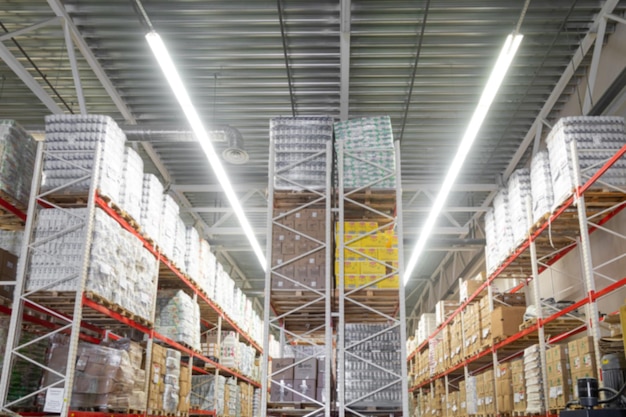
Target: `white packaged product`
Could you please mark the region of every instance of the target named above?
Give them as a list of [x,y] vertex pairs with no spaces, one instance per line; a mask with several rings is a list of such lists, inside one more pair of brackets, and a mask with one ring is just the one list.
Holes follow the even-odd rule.
[[14,121],[10,120],[0,120],[0,188],[6,197],[13,199],[22,208],[27,208],[29,199],[37,149],[37,142],[21,126]]
[[158,292],[155,326],[155,330],[159,333],[177,342],[184,343],[199,352],[201,348],[200,341],[200,312],[198,304],[188,295],[181,290],[163,290]]
[[493,200],[494,216],[494,221],[498,238],[498,246],[497,265],[503,262],[511,252],[513,248],[513,241],[512,226],[509,219],[508,196],[508,190],[504,188],[499,190]]
[[199,271],[200,267],[200,239],[198,231],[193,227],[187,227],[185,235],[185,268],[188,275],[198,283],[200,279],[200,275]]
[[199,274],[198,279],[198,284],[202,290],[212,298],[214,297],[216,276],[216,267],[217,262],[215,256],[211,251],[210,245],[206,240],[202,239],[200,243]]
[[139,154],[130,147],[125,148],[123,167],[123,176],[121,181],[120,198],[119,203],[120,207],[128,213],[135,221],[139,222],[141,215],[141,206],[143,187],[143,170],[144,164]]
[[21,249],[23,238],[24,232],[20,230],[0,230],[0,248],[14,255],[19,257],[21,253]]
[[169,260],[174,261],[175,257],[176,233],[179,217],[180,208],[176,201],[169,194],[164,194],[162,199],[161,220],[160,235],[158,242],[162,252]]
[[[548,150],[555,206],[559,205],[573,192],[576,182],[571,149],[573,142],[577,151],[582,185],[626,143],[626,134],[624,130],[624,121],[623,117],[595,116],[562,117],[553,128],[546,140]],[[606,185],[622,186],[626,185],[626,160],[621,157],[602,177],[599,186]]]
[[166,366],[164,378],[163,410],[167,412],[174,413],[177,411],[179,400],[180,384],[179,386],[181,366],[180,368],[181,354],[179,351],[172,349],[166,349]]
[[524,350],[524,374],[526,382],[526,398],[527,404],[526,412],[529,414],[542,414],[545,412],[544,401],[544,395],[543,380],[539,345],[534,345]]
[[[96,181],[96,186],[99,191],[118,203],[120,199],[120,185],[122,179],[125,143],[126,139],[125,135],[113,119],[107,116],[91,115],[50,115],[45,117],[46,145],[46,153],[44,159],[42,191],[47,191],[60,187],[65,187],[59,192],[66,193],[85,193],[89,191],[92,181]],[[95,177],[74,183],[72,182],[92,173],[95,160],[95,151],[100,146],[99,172],[95,173]]]
[[174,243],[172,259],[174,263],[182,273],[187,273],[185,261],[186,239],[186,230],[187,228],[183,220],[179,216],[176,219],[176,226],[174,238]]
[[141,204],[141,213],[139,222],[143,235],[157,242],[160,236],[161,220],[161,214],[163,206],[163,186],[156,176],[152,174],[144,174],[143,181]]
[[547,151],[541,151],[533,156],[531,163],[530,175],[531,183],[533,223],[537,223],[542,217],[551,212],[554,202],[554,195],[553,191],[549,157]]
[[530,226],[528,213],[527,200],[531,194],[530,171],[526,168],[520,168],[512,173],[508,181],[508,211],[511,227],[513,243],[514,247],[518,246],[527,236]]

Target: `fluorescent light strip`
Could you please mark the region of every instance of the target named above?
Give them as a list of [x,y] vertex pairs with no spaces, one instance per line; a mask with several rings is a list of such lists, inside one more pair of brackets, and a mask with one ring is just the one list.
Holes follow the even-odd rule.
[[266,258],[257,240],[218,156],[211,143],[209,137],[180,77],[168,51],[160,36],[156,32],[152,31],[146,34],[146,39],[164,74],[206,156],[232,208],[264,271],[266,270]]
[[404,285],[408,282],[413,272],[429,238],[455,181],[487,114],[489,109],[518,49],[523,37],[521,34],[511,34],[507,38],[473,115],[463,137],[456,154],[424,225],[421,229],[418,241],[415,246],[405,270],[404,279]]

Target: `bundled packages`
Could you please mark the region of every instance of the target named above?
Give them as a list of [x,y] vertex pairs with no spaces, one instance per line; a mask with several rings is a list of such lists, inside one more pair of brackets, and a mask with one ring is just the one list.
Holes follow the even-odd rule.
[[119,204],[135,221],[139,221],[141,217],[141,205],[143,193],[143,184],[144,174],[143,169],[144,165],[142,160],[138,153],[131,148],[126,146],[124,156],[122,178],[121,183]]
[[200,350],[200,312],[198,304],[188,295],[181,290],[163,290],[158,293],[156,313],[155,328],[157,332],[177,342],[184,343],[198,351]]
[[37,149],[36,141],[18,124],[11,120],[0,120],[0,191],[13,200],[19,205],[23,207],[27,207],[30,194]]

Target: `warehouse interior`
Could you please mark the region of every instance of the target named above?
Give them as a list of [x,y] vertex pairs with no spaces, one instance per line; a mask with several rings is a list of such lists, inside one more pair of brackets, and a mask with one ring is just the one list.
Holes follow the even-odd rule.
[[[267,295],[266,274],[186,118],[163,75],[144,35],[152,29],[161,36],[210,138],[261,248],[271,247],[270,154],[270,120],[282,117],[329,116],[336,121],[388,115],[399,150],[402,243],[404,260],[408,262],[507,35],[518,32],[524,37],[421,255],[404,288],[404,336],[415,334],[422,314],[434,312],[437,301],[459,299],[459,278],[471,278],[485,271],[485,214],[516,169],[529,167],[534,154],[546,148],[546,138],[559,119],[569,116],[626,116],[626,1],[611,0],[497,1],[426,0],[412,1],[328,0],[226,1],[166,0],[3,0],[0,10],[0,119],[15,120],[37,140],[44,139],[47,115],[89,114],[110,116],[126,135],[127,142],[142,158],[145,172],[155,174],[180,207],[181,218],[208,241],[217,259],[262,316]],[[615,257],[626,252],[626,245],[597,238],[595,254],[615,249]],[[552,272],[553,288],[541,288],[547,298],[555,286],[566,288],[569,272]],[[619,288],[611,295],[610,308],[624,303],[625,288]],[[578,261],[564,259],[563,270],[580,268]],[[611,224],[621,234],[623,215]],[[563,297],[579,297],[575,290],[565,288]],[[604,273],[620,275],[623,263]],[[513,273],[507,288],[518,284]]]

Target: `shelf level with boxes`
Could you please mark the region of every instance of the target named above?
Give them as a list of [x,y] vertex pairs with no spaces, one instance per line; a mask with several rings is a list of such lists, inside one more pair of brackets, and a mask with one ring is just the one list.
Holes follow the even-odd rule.
[[[492,367],[505,373],[508,367],[515,367],[513,380],[514,393],[498,393],[498,387],[492,393],[501,397],[493,412],[510,412],[512,399],[515,412],[541,413],[558,412],[574,395],[571,381],[582,375],[598,376],[601,372],[599,344],[602,320],[598,313],[598,302],[602,299],[604,308],[619,307],[616,303],[622,303],[626,279],[620,272],[620,261],[623,257],[624,235],[619,232],[619,219],[626,204],[626,195],[622,182],[626,149],[622,121],[610,118],[602,120],[566,120],[558,124],[549,138],[549,151],[563,155],[550,157],[561,161],[553,171],[568,179],[569,194],[560,192],[551,205],[551,212],[537,216],[532,211],[532,203],[526,201],[528,230],[527,238],[503,255],[501,263],[488,267],[492,272],[458,308],[408,357],[412,364],[428,362],[428,345],[459,322],[463,323],[465,313],[482,293],[502,278],[520,279],[521,283],[509,290],[514,293],[528,286],[527,296],[536,307],[537,317],[523,322],[515,333],[492,339],[492,343],[439,371],[420,376],[412,388],[412,392],[433,392],[436,381],[444,381],[445,391],[456,391],[458,387],[448,389],[448,385]],[[572,302],[564,303],[544,300],[547,293],[562,297],[564,283],[580,281],[583,289]],[[570,362],[566,368],[562,357],[554,360],[553,355],[567,341],[570,348]],[[525,388],[515,389],[515,377],[524,368],[530,372]],[[585,146],[585,139],[591,135],[600,143],[618,141],[607,145],[605,150],[600,146]],[[568,274],[563,263],[568,261],[583,266]],[[607,137],[593,130],[593,123],[612,125],[600,129]],[[610,249],[601,240],[608,237],[612,242]],[[609,133],[616,124],[620,134]],[[537,394],[534,398],[525,397],[530,391]],[[586,330],[589,336],[580,338],[579,334]],[[583,262],[576,262],[576,251]],[[492,325],[497,309],[490,316]],[[576,311],[585,308],[584,316]],[[542,291],[541,285],[552,287]],[[557,150],[556,140],[562,140]],[[513,359],[522,354],[524,359]],[[535,384],[530,388],[528,379]],[[539,276],[544,271],[550,275]]]
[[[70,398],[75,394],[92,393],[93,386],[85,391],[74,383],[82,370],[74,360],[81,349],[118,335],[127,335],[135,340],[147,340],[146,353],[147,358],[162,345],[186,362],[185,375],[205,373],[204,367],[196,366],[196,361],[212,364],[219,375],[225,375],[253,387],[261,384],[251,377],[211,359],[201,353],[199,339],[201,315],[205,322],[218,321],[236,332],[259,354],[260,350],[257,341],[237,322],[207,292],[195,272],[193,278],[180,270],[189,266],[179,253],[176,259],[157,243],[160,238],[153,238],[142,225],[143,212],[132,216],[124,210],[124,187],[119,191],[119,178],[111,175],[117,171],[112,161],[126,161],[123,134],[110,118],[98,116],[53,116],[47,123],[47,140],[39,146],[36,163],[34,187],[29,205],[24,244],[18,267],[18,282],[12,308],[6,355],[2,372],[2,408],[21,410],[46,406],[32,401],[40,393],[59,395],[61,407],[45,410],[66,416],[75,404]],[[68,339],[63,370],[55,372],[59,379],[47,385],[28,387],[18,392],[11,392],[14,386],[9,383],[13,368],[21,363],[29,364],[40,372],[49,370],[46,356],[28,357],[27,352],[34,346],[48,343],[59,335]],[[34,339],[25,337],[20,330],[28,320],[39,335]],[[144,175],[141,171],[134,199],[141,198]],[[83,146],[73,150],[64,143],[69,138]],[[162,192],[155,192],[157,211],[161,211]],[[178,389],[175,395],[182,394],[180,403],[191,394]],[[176,412],[188,413],[189,402]],[[166,294],[161,310],[156,306]],[[184,384],[184,390],[191,390],[190,384]],[[166,412],[152,407],[154,413]]]

